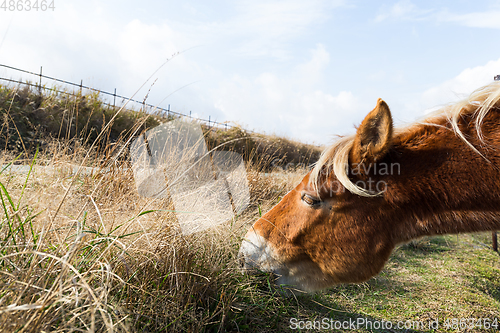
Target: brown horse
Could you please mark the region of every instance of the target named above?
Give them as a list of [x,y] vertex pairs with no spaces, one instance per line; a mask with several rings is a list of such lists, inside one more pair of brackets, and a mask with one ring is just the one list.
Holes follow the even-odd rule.
[[443,108],[421,122],[398,129],[394,128],[389,106],[379,98],[376,108],[368,114],[353,136],[343,138],[324,151],[316,165],[304,178],[301,183],[252,226],[244,238],[239,253],[244,269],[256,269],[277,274],[277,284],[291,285],[308,292],[341,283],[353,283],[367,280],[380,272],[396,245],[422,236],[500,230],[500,82],[495,82],[476,91],[466,100]]

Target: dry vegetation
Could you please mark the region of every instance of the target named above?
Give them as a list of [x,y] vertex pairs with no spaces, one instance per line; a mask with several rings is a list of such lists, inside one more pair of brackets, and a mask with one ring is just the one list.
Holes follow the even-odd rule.
[[[37,89],[29,86],[6,87],[0,85],[0,108],[1,112],[0,149],[7,151],[17,151],[32,156],[37,147],[44,151],[51,139],[64,140],[71,150],[81,146],[88,147],[93,144],[97,147],[96,153],[103,154],[119,142],[126,142],[129,138],[138,136],[142,131],[156,127],[160,124],[175,119],[171,115],[167,117],[159,112],[147,115],[141,110],[134,110],[132,103],[126,104],[126,108],[117,114],[118,109],[106,105],[97,93],[83,95],[79,92],[60,93],[50,90],[41,96]],[[269,169],[269,166],[285,168],[305,167],[316,161],[321,151],[318,146],[305,144],[285,138],[248,132],[239,126],[229,127],[228,131],[202,125],[208,148],[234,151],[242,155],[245,160]],[[104,131],[96,142],[97,137],[113,118],[112,125]]]
[[[2,217],[0,230],[0,332],[59,332],[80,331],[103,332],[212,331],[243,330],[268,323],[259,323],[262,308],[241,301],[254,296],[258,279],[241,275],[237,270],[236,257],[242,234],[262,210],[269,209],[290,186],[294,173],[278,177],[260,172],[268,167],[272,156],[259,161],[251,151],[253,158],[247,163],[249,185],[252,199],[248,210],[227,223],[208,232],[185,236],[180,232],[173,205],[168,199],[153,199],[141,197],[137,192],[126,149],[133,135],[158,123],[158,118],[136,113],[118,116],[113,120],[130,118],[126,127],[106,126],[107,122],[91,125],[93,114],[109,120],[115,115],[105,113],[95,96],[76,97],[77,101],[49,96],[37,102],[32,100],[36,96],[28,90],[4,90],[3,126],[1,135],[5,149],[1,162],[0,193]],[[77,110],[87,115],[87,124],[75,135]],[[49,121],[59,117],[59,129],[50,121],[34,124],[42,112]],[[90,173],[78,169],[79,165],[96,168]],[[31,166],[22,172],[16,171],[19,164]],[[34,152],[34,145],[42,146],[42,152]],[[27,110],[37,115],[28,117]],[[58,139],[51,138],[56,130]]]
[[[2,332],[26,331],[30,332],[51,331],[163,331],[191,331],[236,325],[231,323],[237,300],[246,289],[252,290],[252,280],[237,273],[236,255],[243,231],[258,214],[259,209],[268,209],[288,187],[288,178],[275,179],[271,176],[264,176],[254,168],[248,174],[253,200],[246,213],[207,233],[182,236],[170,200],[145,198],[137,195],[132,170],[124,163],[89,174],[76,175],[71,167],[84,158],[76,152],[70,152],[56,141],[47,151],[47,156],[37,156],[32,161],[33,168],[27,172],[13,172],[10,166],[5,168],[0,175],[2,207],[0,275],[1,297],[0,323]],[[2,164],[9,166],[9,159]],[[99,169],[99,161],[93,161]]]
[[[76,175],[70,166],[83,157],[75,158],[75,152],[70,153],[56,141],[47,151],[47,156],[38,156],[32,161],[33,169],[25,173],[11,171],[12,166],[5,168],[0,175],[3,217],[0,232],[1,247],[0,306],[0,328],[1,332],[80,331],[197,331],[221,327],[225,328],[249,323],[256,318],[231,323],[241,310],[235,304],[241,302],[241,294],[252,295],[254,280],[237,273],[236,255],[242,234],[261,209],[268,209],[289,186],[287,178],[274,179],[253,169],[248,173],[253,199],[250,208],[241,216],[207,233],[184,236],[179,230],[171,202],[164,199],[149,199],[137,195],[132,171],[123,163],[89,174]],[[98,169],[100,161],[94,161]],[[9,159],[2,162],[8,166]]]
[[[274,146],[253,146],[246,159],[247,175],[251,193],[250,206],[241,215],[210,231],[185,236],[179,230],[172,204],[168,199],[150,199],[138,195],[126,150],[128,140],[136,133],[155,124],[139,113],[125,115],[134,121],[123,127],[109,127],[100,137],[88,138],[89,133],[105,128],[107,121],[90,131],[71,136],[71,128],[75,124],[76,110],[84,107],[75,101],[52,99],[52,105],[60,105],[60,115],[66,114],[61,138],[36,123],[24,113],[28,107],[38,110],[31,102],[33,96],[26,92],[24,102],[11,90],[3,89],[0,110],[3,117],[2,144],[5,148],[0,164],[0,208],[0,332],[269,332],[290,331],[290,318],[313,321],[328,318],[340,321],[362,318],[391,321],[438,318],[442,324],[448,318],[472,317],[493,319],[500,317],[500,264],[497,256],[484,245],[488,236],[474,235],[437,237],[400,247],[380,275],[364,284],[339,286],[318,294],[286,298],[272,286],[272,276],[247,276],[239,273],[236,257],[241,239],[250,223],[275,204],[303,176],[303,169],[271,172],[268,165],[275,159],[281,143],[291,141],[277,138],[267,138]],[[217,139],[208,137],[210,147],[233,140],[252,143],[249,136],[229,132]],[[78,172],[70,165],[83,165],[96,168],[93,173]],[[89,114],[99,114],[100,104],[80,101],[90,107]],[[31,121],[24,130],[19,123],[24,115]],[[20,164],[32,166],[21,172],[13,170]],[[38,132],[24,136],[22,132],[38,127]],[[291,147],[288,154],[300,151],[300,147]],[[437,331],[468,331],[441,328]],[[115,115],[111,113],[103,118],[108,121]],[[364,333],[378,330],[360,329]],[[37,145],[43,149],[35,154]]]

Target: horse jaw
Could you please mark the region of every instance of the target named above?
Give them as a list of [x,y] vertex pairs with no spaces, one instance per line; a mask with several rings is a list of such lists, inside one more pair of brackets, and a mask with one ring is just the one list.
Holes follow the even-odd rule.
[[310,260],[304,259],[286,263],[278,259],[275,248],[260,235],[253,230],[250,230],[243,239],[238,255],[241,265],[242,273],[246,273],[267,272],[272,273],[277,277],[275,283],[292,291],[307,292],[313,292],[332,285],[332,278],[322,272],[319,266]]

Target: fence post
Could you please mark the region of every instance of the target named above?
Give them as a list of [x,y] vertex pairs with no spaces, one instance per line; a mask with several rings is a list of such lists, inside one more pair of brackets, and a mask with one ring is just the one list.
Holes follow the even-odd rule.
[[497,233],[496,231],[492,231],[492,247],[495,252],[498,252],[498,246],[497,237]]
[[[81,80],[80,85],[74,82],[70,82],[59,79],[46,76],[43,75],[43,66],[40,66],[40,70],[39,74],[32,72],[25,71],[17,68],[12,68],[12,69],[25,72],[35,76],[39,76],[39,91],[40,97],[42,94],[42,85],[42,78],[47,78],[47,80],[51,80],[68,84],[74,87],[79,85],[80,89],[80,94],[84,95],[83,94],[83,80]],[[172,111],[170,108],[170,104],[168,104],[167,117],[170,117],[170,113],[173,113],[173,115],[178,115],[178,117],[187,117],[187,115],[179,112]],[[64,91],[60,91],[55,88],[49,89],[57,93],[72,95],[75,95],[73,90],[73,93],[69,93]],[[116,99],[117,95],[116,93],[117,89],[114,87],[113,100],[113,107],[116,107]],[[107,95],[111,95],[111,93],[88,87],[86,89],[99,92],[100,93],[104,93]],[[206,122],[206,120],[199,118],[193,118],[191,109],[189,115],[190,118],[202,122]],[[211,129],[212,125],[211,117],[209,114],[208,124],[208,128]],[[223,124],[214,120],[214,125],[218,127]],[[145,99],[142,103],[144,112],[146,111]],[[226,130],[234,126],[225,124]],[[496,75],[494,80],[500,80],[500,75]],[[141,102],[133,100],[131,101],[135,103],[140,104]],[[16,81],[11,82],[17,82],[20,84],[25,84],[24,82]],[[149,109],[154,106],[148,104]],[[78,131],[78,122],[76,125],[77,133]],[[77,110],[77,123],[78,121],[78,108]],[[28,85],[33,86],[32,83]],[[126,97],[120,96],[122,98]],[[164,111],[164,109],[160,109]]]
[[40,75],[39,84],[39,93],[41,96],[42,82],[42,66],[40,66],[40,73],[39,77]]
[[[83,79],[81,79],[80,86],[80,92],[79,101],[78,99],[77,101],[75,97],[76,106],[76,110],[75,129],[75,136],[77,140],[79,138],[78,127],[79,109],[79,102],[80,102],[82,97]],[[71,133],[71,128],[70,131]]]

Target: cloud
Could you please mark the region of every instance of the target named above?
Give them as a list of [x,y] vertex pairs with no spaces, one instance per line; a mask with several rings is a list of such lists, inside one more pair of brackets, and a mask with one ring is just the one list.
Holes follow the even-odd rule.
[[222,26],[226,33],[233,36],[237,35],[239,40],[236,44],[233,51],[237,54],[248,56],[269,56],[280,59],[285,59],[290,57],[287,44],[291,41],[305,34],[311,27],[328,19],[330,10],[343,5],[343,0],[311,0],[307,1],[299,0],[279,0],[275,1],[257,0],[243,0],[236,3],[237,14],[232,18],[224,22]]
[[391,19],[396,20],[418,21],[419,20],[430,20],[441,23],[455,23],[467,27],[500,29],[500,10],[493,8],[489,8],[488,10],[462,14],[450,12],[447,8],[441,8],[421,9],[409,0],[401,0],[390,7],[384,6],[379,10],[379,14],[375,17],[375,22],[380,22]]
[[219,88],[214,91],[215,101],[214,106],[218,109],[229,119],[240,119],[243,125],[251,129],[263,130],[270,134],[287,135],[299,140],[324,144],[330,141],[334,134],[344,134],[354,132],[352,124],[360,122],[360,114],[357,110],[366,110],[351,91],[341,91],[335,95],[322,90],[323,73],[329,64],[329,54],[324,46],[320,44],[310,51],[310,59],[292,69],[288,75],[280,75],[270,72],[261,73],[253,77],[236,76],[224,81]]
[[323,77],[323,72],[329,64],[330,60],[330,55],[323,44],[318,44],[316,49],[310,51],[311,59],[307,62],[303,64],[300,64],[296,67],[299,74],[302,79],[306,79],[310,80],[307,83],[302,80],[303,84],[313,84],[317,83],[321,81]]
[[[349,91],[330,93],[325,90],[324,72],[330,65],[330,55],[324,45],[310,46],[312,50],[297,50],[297,41],[314,32],[318,25],[329,20],[332,9],[343,5],[343,0],[254,0],[238,0],[216,15],[205,15],[205,11],[198,11],[187,18],[170,11],[167,17],[149,21],[139,11],[133,12],[117,2],[113,5],[92,0],[87,3],[61,3],[55,12],[42,15],[18,13],[0,21],[0,32],[4,33],[5,39],[0,50],[0,62],[35,72],[43,65],[44,74],[79,83],[83,78],[83,84],[111,92],[116,88],[119,95],[131,96],[158,67],[175,52],[201,45],[200,47],[175,57],[153,79],[157,79],[149,94],[148,102],[155,104],[169,94],[189,83],[199,82],[174,93],[162,106],[170,103],[176,111],[187,113],[191,110],[199,116],[219,121],[235,120],[251,128],[288,135],[309,141],[325,142],[325,137],[342,130],[341,123],[355,113],[357,98]],[[134,99],[142,100],[152,85],[148,84]],[[209,6],[209,10],[218,11],[221,7]],[[307,60],[296,60],[308,53]],[[287,64],[280,66],[284,58]],[[12,25],[7,26],[12,16]]]
[[[45,75],[79,83],[83,79],[83,84],[111,92],[117,87],[117,94],[129,97],[135,93],[151,74],[176,52],[182,51],[186,44],[184,34],[164,22],[144,22],[138,19],[125,18],[119,15],[110,15],[96,4],[91,2],[86,5],[71,3],[61,3],[54,12],[36,13],[23,12],[10,14],[0,21],[3,42],[0,51],[0,63],[31,71],[38,71],[41,65]],[[177,89],[198,80],[203,76],[199,63],[190,60],[182,53],[170,61],[134,98],[141,100],[146,95],[154,80],[158,79],[152,88],[148,101],[155,104]],[[179,101],[181,96],[192,88],[188,86],[166,102],[176,100],[178,106],[182,105]],[[20,79],[20,72],[6,72],[0,67],[0,75]],[[197,108],[200,103],[197,95],[193,93],[196,97],[189,98]],[[50,86],[55,82],[47,81]],[[25,79],[34,79],[27,75]]]
[[425,18],[430,11],[426,10],[421,10],[409,0],[403,0],[396,3],[389,8],[384,6],[380,9],[380,13],[375,17],[375,22],[381,22],[389,19],[404,20],[419,20]]
[[483,28],[500,29],[500,11],[496,10],[489,11],[483,12],[478,12],[463,14],[455,14],[444,11],[438,15],[439,21],[456,23],[463,26],[470,27],[479,28]]
[[455,102],[466,97],[475,90],[493,81],[493,76],[500,74],[500,59],[493,61],[491,61],[484,65],[465,69],[458,75],[452,79],[446,81],[439,85],[428,90],[423,93],[421,99],[422,105],[426,108],[431,108],[453,102]]

